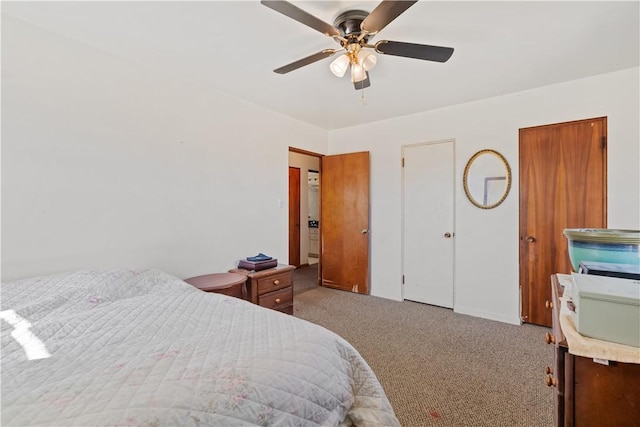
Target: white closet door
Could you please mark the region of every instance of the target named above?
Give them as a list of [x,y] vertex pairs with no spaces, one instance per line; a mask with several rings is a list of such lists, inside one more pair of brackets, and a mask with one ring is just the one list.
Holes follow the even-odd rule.
[[454,140],[403,147],[404,166],[403,171],[403,277],[404,281],[403,298],[419,302],[451,308],[453,304],[454,219]]

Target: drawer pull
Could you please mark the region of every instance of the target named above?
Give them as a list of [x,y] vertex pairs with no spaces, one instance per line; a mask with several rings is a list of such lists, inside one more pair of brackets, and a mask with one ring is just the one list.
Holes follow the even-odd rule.
[[274,285],[275,286],[276,286],[280,284],[280,282],[277,278],[276,281],[275,279],[273,283]]
[[556,383],[556,379],[552,376],[547,374],[545,382],[548,387],[556,387],[557,381]]
[[548,332],[545,335],[545,342],[548,344],[555,344],[555,336],[552,334]]
[[276,298],[275,301],[275,303],[280,303],[281,301],[281,299],[280,298]]
[[545,300],[545,307],[548,309],[553,308],[553,303],[547,300],[546,302]]

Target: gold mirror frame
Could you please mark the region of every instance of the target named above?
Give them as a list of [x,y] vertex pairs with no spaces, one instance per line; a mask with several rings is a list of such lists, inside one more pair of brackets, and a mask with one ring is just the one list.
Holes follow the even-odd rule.
[[[505,157],[497,151],[490,149],[484,149],[477,152],[470,158],[465,167],[463,177],[463,184],[465,193],[470,202],[475,206],[482,209],[492,209],[503,203],[510,191],[512,178],[510,166]],[[470,169],[476,159],[480,156],[490,154],[496,156],[502,163],[505,169],[506,175],[505,177],[485,177],[485,196],[486,194],[487,179],[497,178],[506,179],[506,187],[502,195],[497,202],[490,204],[484,204],[476,200],[470,191],[468,182]]]

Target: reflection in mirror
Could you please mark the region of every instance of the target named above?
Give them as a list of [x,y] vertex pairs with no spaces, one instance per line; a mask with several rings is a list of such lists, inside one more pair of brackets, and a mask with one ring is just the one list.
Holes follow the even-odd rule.
[[474,205],[483,209],[489,209],[494,208],[501,204],[507,196],[511,185],[511,172],[509,164],[501,154],[494,150],[486,149],[475,153],[467,163],[464,173],[463,182],[466,195]]

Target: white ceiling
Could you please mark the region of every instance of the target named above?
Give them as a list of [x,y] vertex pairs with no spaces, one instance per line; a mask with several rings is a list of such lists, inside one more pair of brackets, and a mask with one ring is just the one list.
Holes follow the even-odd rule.
[[[348,77],[337,78],[327,69],[332,59],[326,59],[283,75],[272,73],[274,69],[324,49],[339,47],[332,39],[262,5],[257,1],[66,2],[2,2],[2,13],[48,29],[148,67],[221,91],[325,129],[331,130],[443,107],[628,68],[640,66],[640,2],[554,1],[419,1],[379,33],[372,41],[390,40],[455,47],[455,52],[447,63],[439,63],[379,54],[377,67],[370,72],[372,86],[362,91],[355,91]],[[296,5],[328,23],[340,12],[353,8],[373,10],[378,1],[292,1]]]

